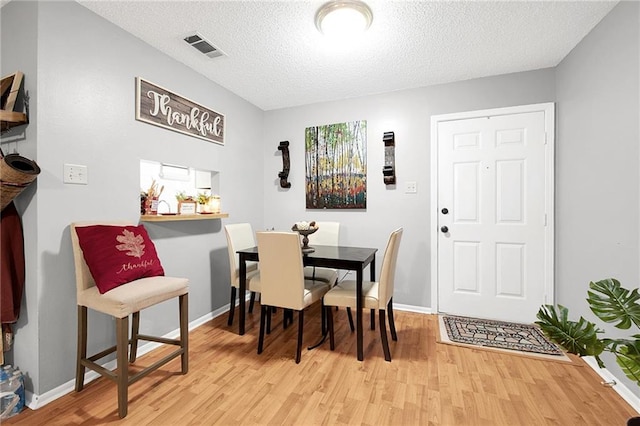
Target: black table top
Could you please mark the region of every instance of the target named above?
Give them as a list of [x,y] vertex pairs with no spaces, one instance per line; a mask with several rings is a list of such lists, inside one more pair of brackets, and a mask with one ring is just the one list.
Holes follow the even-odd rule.
[[[340,246],[333,246],[313,245],[314,251],[309,253],[303,253],[303,261],[306,266],[317,266],[332,267],[340,269],[357,269],[372,262],[375,258],[377,248],[367,248]],[[249,260],[258,261],[258,247],[253,247],[237,251],[237,253],[242,254],[245,260]]]

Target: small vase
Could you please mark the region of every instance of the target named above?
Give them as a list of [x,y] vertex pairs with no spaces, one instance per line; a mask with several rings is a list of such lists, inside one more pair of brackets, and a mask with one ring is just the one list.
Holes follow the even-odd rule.
[[150,198],[152,199],[146,198],[145,203],[145,215],[157,215],[158,211],[158,199],[159,198],[155,197]]

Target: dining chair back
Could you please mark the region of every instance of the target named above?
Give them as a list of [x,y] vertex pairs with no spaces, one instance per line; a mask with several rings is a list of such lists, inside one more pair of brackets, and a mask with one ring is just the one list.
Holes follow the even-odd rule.
[[384,310],[389,302],[393,297],[395,278],[396,267],[400,243],[403,230],[400,228],[391,233],[390,238],[389,238],[383,259],[379,281],[378,296],[378,309]]
[[[339,240],[340,222],[315,222],[319,229],[308,237],[310,246],[316,245],[339,246]],[[339,275],[339,270],[332,268],[319,267],[311,266],[304,267],[304,273],[305,277],[316,280],[322,280],[333,286],[337,283]]]
[[312,234],[308,236],[309,241],[309,245],[319,245],[338,246],[339,244],[340,222],[323,222],[317,221],[316,224],[318,226],[318,230]]
[[292,232],[257,232],[258,249],[261,275],[261,312],[260,331],[258,343],[258,354],[262,354],[264,339],[265,325],[269,318],[271,309],[275,307],[298,312],[298,338],[296,354],[296,363],[300,363],[304,318],[304,309],[314,303],[322,300],[323,295],[329,290],[327,282],[305,278],[302,254],[298,233]]
[[[403,229],[399,228],[390,234],[383,259],[379,282],[363,281],[362,288],[363,307],[367,309],[378,310],[380,334],[385,360],[391,361],[386,328],[385,313],[388,317],[392,340],[397,341],[397,335],[393,315],[393,293],[397,260]],[[355,280],[346,280],[341,282],[325,294],[323,301],[327,315],[329,329],[331,350],[334,350],[333,317],[330,307],[335,306],[353,308],[357,308],[357,285]]]
[[297,234],[286,232],[259,232],[257,236],[260,262],[261,278],[263,285],[263,293],[261,297],[261,303],[268,306],[300,310],[305,307],[305,293],[302,255]]
[[[225,233],[227,241],[228,254],[230,270],[231,290],[230,305],[228,321],[229,327],[233,324],[236,296],[240,284],[239,267],[239,256],[237,251],[256,246],[253,230],[250,223],[225,224]],[[251,293],[249,312],[253,311],[256,293],[260,293],[261,288],[260,283],[260,274],[257,262],[247,262],[246,271],[247,288]],[[245,297],[245,295],[239,295],[239,297]]]
[[[101,293],[87,264],[78,233],[79,228],[92,227],[96,225],[121,226],[134,225],[127,222],[78,222],[71,224],[71,239],[74,259],[76,282],[78,329],[75,390],[79,392],[84,388],[85,368],[91,369],[99,374],[116,382],[117,386],[118,412],[120,418],[124,418],[128,411],[128,386],[148,374],[177,357],[181,356],[181,374],[188,373],[188,279],[165,276],[154,276],[137,279]],[[178,298],[180,336],[175,339],[139,334],[140,311],[173,298]],[[109,315],[115,319],[116,333],[116,346],[87,357],[88,308]],[[128,364],[136,361],[138,344],[140,340],[178,346],[177,349],[160,360],[129,375]],[[95,362],[116,351],[116,369],[112,371]],[[132,316],[131,329],[131,339],[128,334],[129,316]],[[124,241],[122,245],[131,244],[133,241]],[[141,249],[150,250],[143,244]],[[117,250],[123,250],[119,245]]]

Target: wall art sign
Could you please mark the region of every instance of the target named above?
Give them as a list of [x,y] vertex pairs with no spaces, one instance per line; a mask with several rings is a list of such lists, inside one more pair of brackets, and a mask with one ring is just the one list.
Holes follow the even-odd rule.
[[366,150],[367,134],[367,124],[365,120],[310,127],[305,129],[306,209],[366,209],[367,177]]
[[136,120],[141,121],[178,132],[202,139],[224,145],[224,136],[225,116],[221,114],[141,78],[137,76],[136,93]]

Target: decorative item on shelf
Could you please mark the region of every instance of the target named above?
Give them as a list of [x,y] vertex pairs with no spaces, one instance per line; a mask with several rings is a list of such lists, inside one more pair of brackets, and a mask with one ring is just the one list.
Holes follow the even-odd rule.
[[198,208],[198,212],[202,214],[208,214],[212,213],[211,209],[210,208],[210,203],[212,196],[212,195],[205,193],[198,193],[197,196]]
[[140,191],[140,213],[141,215],[145,215],[146,213],[146,203],[148,196],[147,192],[143,191]]
[[283,170],[277,174],[280,179],[280,186],[283,188],[291,188],[291,183],[287,181],[290,170],[290,163],[289,150],[288,145],[289,147],[289,141],[281,141],[278,147],[278,150],[282,151]]
[[[167,215],[172,216],[170,215],[175,215],[178,213],[171,212],[171,207],[169,203],[165,200],[159,200],[158,203],[158,210],[157,214],[162,215]],[[166,207],[166,211],[161,211],[161,206],[163,203]]]
[[187,195],[185,191],[178,191],[175,196],[178,203],[178,214],[196,214],[196,209],[197,203],[193,196]]
[[308,245],[309,244],[308,235],[312,234],[319,229],[315,221],[309,222],[301,221],[303,222],[296,222],[292,228],[292,230],[298,233],[303,236],[303,244],[301,249],[303,253],[310,253],[316,250]]
[[394,132],[384,132],[383,140],[385,147],[385,162],[383,168],[383,177],[385,185],[392,185],[396,184],[395,167],[395,141]]
[[146,194],[144,202],[144,215],[157,215],[158,211],[158,201],[160,196],[164,189],[164,185],[158,191],[158,183],[153,178],[151,185],[146,192],[141,192],[141,203],[142,201],[142,194]]
[[211,214],[212,213],[220,213],[221,211],[221,200],[219,195],[213,194],[215,195],[212,195],[209,201],[209,206]]
[[196,213],[197,207],[196,209],[197,203],[194,201],[183,201],[178,203],[178,214],[183,215],[196,214]]

